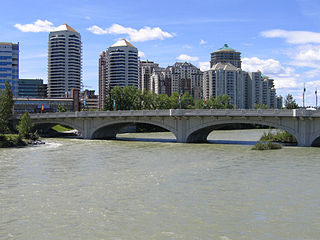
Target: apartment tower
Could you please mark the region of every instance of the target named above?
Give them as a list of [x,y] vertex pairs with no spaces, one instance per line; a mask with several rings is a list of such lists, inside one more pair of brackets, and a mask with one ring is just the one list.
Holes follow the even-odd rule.
[[81,57],[82,50],[82,46],[80,33],[77,32],[67,24],[63,24],[57,28],[49,34],[48,55],[48,98],[61,98],[65,97],[70,94],[71,90],[75,89],[80,91],[81,85],[82,55]]
[[241,68],[241,53],[236,51],[236,50],[229,47],[228,44],[223,44],[225,45],[221,48],[212,53],[211,52],[211,56],[210,67],[212,67],[218,63],[230,63],[236,67],[237,68]]
[[125,39],[121,39],[111,46],[105,51],[100,54],[99,67],[99,107],[103,108],[104,103],[106,95],[116,86],[124,87],[125,86],[133,86],[138,87],[138,49],[126,40]]

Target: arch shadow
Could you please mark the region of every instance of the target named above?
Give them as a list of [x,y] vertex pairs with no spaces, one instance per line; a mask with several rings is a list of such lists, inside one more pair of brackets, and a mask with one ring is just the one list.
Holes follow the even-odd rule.
[[[76,125],[77,124],[72,124],[62,121],[57,121],[53,120],[55,121],[35,121],[33,122],[35,131],[36,129],[40,136],[47,137],[78,137],[82,135],[82,128]],[[70,131],[70,133],[66,133],[58,132],[51,128],[57,125],[59,125],[64,126],[75,130],[77,131]]]
[[212,131],[222,129],[233,124],[254,125],[258,125],[262,126],[275,128],[279,129],[284,130],[296,137],[297,141],[299,141],[298,137],[298,133],[293,129],[280,125],[270,122],[262,122],[247,120],[246,121],[240,120],[231,120],[229,121],[221,120],[219,121],[209,122],[200,126],[190,129],[187,134],[187,143],[203,143],[208,142],[207,138]]
[[[143,124],[150,127],[155,126],[158,130],[162,132],[166,131],[167,132],[171,132],[174,136],[176,139],[176,133],[175,129],[174,129],[169,126],[157,122],[141,120],[137,120],[133,122],[131,121],[126,120],[122,121],[115,121],[107,123],[103,123],[99,125],[93,130],[91,135],[91,139],[95,139],[116,140],[114,139],[123,140],[129,140],[129,138],[123,138],[121,139],[117,138],[117,134],[121,133],[130,132],[130,131],[129,127],[133,126],[137,127],[138,125]],[[135,140],[142,141],[152,141],[171,142],[171,140],[167,139],[158,139],[154,138],[150,139],[144,138],[135,138]],[[138,133],[144,131],[134,131]],[[127,128],[128,131],[122,131]]]

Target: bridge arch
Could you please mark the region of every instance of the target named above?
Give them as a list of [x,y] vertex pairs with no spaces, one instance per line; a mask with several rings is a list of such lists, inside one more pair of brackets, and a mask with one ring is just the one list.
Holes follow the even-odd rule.
[[273,122],[265,121],[251,120],[247,119],[243,120],[239,119],[232,119],[228,120],[213,120],[215,121],[205,123],[195,127],[191,128],[187,131],[186,138],[186,142],[191,143],[193,143],[206,142],[207,140],[208,135],[214,130],[216,130],[228,125],[233,124],[253,124],[266,126],[273,127],[279,129],[284,130],[293,135],[297,140],[299,143],[299,135],[297,131],[295,129],[282,125]]
[[177,130],[174,128],[170,126],[160,122],[149,120],[145,120],[141,119],[132,121],[132,120],[125,119],[123,120],[118,120],[110,121],[99,124],[92,129],[89,138],[92,139],[116,139],[116,135],[118,134],[121,129],[127,126],[131,126],[138,123],[153,125],[164,129],[170,132],[177,138]]
[[32,124],[33,123],[35,128],[42,129],[46,130],[47,129],[59,124],[59,125],[66,126],[67,126],[74,129],[78,130],[79,135],[82,135],[84,132],[83,127],[73,122],[69,121],[59,120],[53,119],[50,119],[46,120],[32,120]]
[[316,147],[320,147],[320,130],[318,131],[317,131],[311,135],[310,140],[311,138],[311,146]]

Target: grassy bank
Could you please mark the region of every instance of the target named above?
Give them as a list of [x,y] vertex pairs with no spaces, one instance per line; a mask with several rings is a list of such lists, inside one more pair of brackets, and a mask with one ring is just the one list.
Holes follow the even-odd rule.
[[27,142],[22,139],[19,135],[9,134],[1,134],[0,137],[0,148],[18,147],[22,147],[27,145]]
[[60,125],[56,125],[53,127],[51,128],[57,132],[63,132],[72,130],[74,129],[70,128]]

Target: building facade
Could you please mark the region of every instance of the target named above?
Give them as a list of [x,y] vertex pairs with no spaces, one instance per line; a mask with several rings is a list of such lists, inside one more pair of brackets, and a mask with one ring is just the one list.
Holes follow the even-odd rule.
[[108,50],[100,54],[99,69],[99,102],[101,102],[100,106],[102,107],[104,105],[105,97],[114,87],[118,86],[122,87],[127,86],[133,86],[138,87],[138,49],[126,40],[122,39],[117,42],[108,48]]
[[49,36],[48,53],[48,98],[58,98],[65,97],[72,89],[76,89],[80,91],[81,86],[82,62],[82,46],[80,33],[77,32],[67,24],[63,24],[54,31],[50,32]]
[[150,91],[152,87],[151,84],[151,76],[154,70],[155,69],[159,68],[159,64],[146,60],[148,61],[139,61],[138,66],[139,79],[138,84],[138,88],[142,90],[143,91]]
[[11,84],[14,96],[18,96],[19,90],[18,91],[19,83],[19,43],[16,44],[12,43],[0,42],[0,89],[4,89],[5,82],[7,81]]
[[153,92],[158,93],[165,93],[170,96],[172,93],[176,92],[180,94],[188,93],[193,96],[194,99],[197,100],[201,99],[203,94],[203,88],[202,90],[203,84],[203,74],[200,69],[196,67],[190,63],[184,62],[186,63],[176,62],[175,64],[166,68],[156,68],[153,73],[151,77],[151,88]]
[[99,81],[98,85],[99,89],[98,104],[99,109],[104,109],[105,104],[105,100],[106,92],[108,91],[109,87],[107,80],[107,51],[103,51],[100,55],[99,60],[99,64],[98,62],[99,68]]
[[28,97],[43,98],[47,97],[47,84],[43,84],[43,80],[41,79],[19,79],[19,97]]
[[229,47],[228,44],[224,44],[224,46],[211,54],[210,68],[211,67],[212,67],[218,63],[230,63],[236,67],[237,68],[241,68],[241,53],[236,51],[236,50]]
[[276,91],[273,79],[263,75],[260,71],[254,72],[246,72],[241,69],[241,53],[229,47],[226,43],[225,46],[219,49],[211,54],[211,68],[203,73],[203,94],[206,100],[212,96],[215,98],[221,95],[227,94],[230,98],[229,103],[233,105],[237,108],[247,109],[254,108],[258,105],[266,105],[270,108],[278,108],[280,104],[277,101]]

